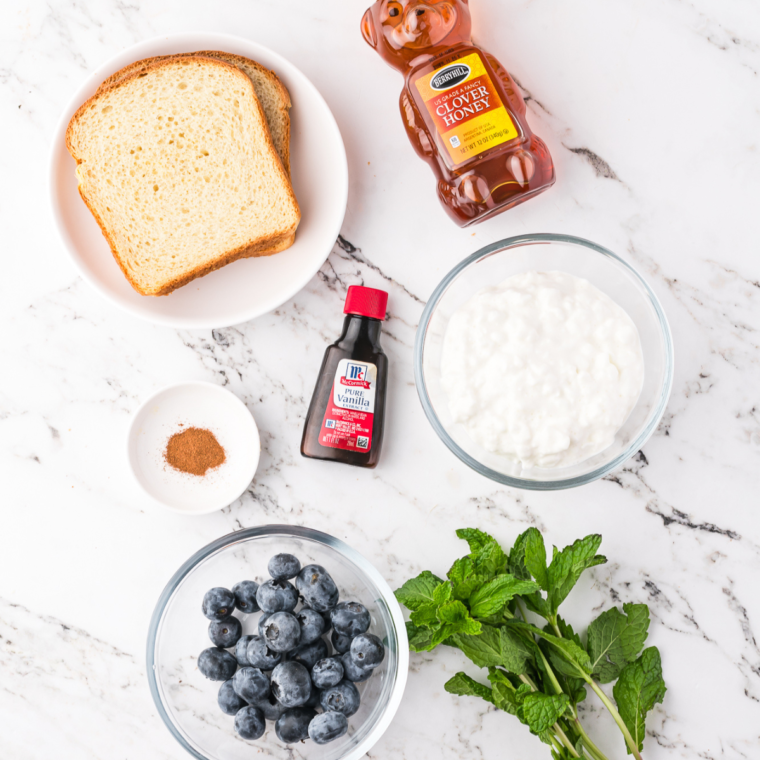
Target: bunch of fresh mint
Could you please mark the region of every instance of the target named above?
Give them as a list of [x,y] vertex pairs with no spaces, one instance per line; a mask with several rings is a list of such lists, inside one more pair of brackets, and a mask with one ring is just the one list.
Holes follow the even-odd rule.
[[[577,706],[585,697],[587,685],[593,689],[619,726],[630,754],[641,760],[646,715],[665,695],[659,651],[654,646],[641,651],[648,634],[649,612],[646,604],[624,604],[622,614],[616,606],[604,612],[589,625],[585,644],[557,612],[585,569],[607,562],[597,551],[603,538],[592,534],[559,551],[554,546],[552,559],[548,564],[543,536],[533,527],[520,535],[508,555],[493,537],[476,529],[460,529],[456,534],[469,543],[470,554],[456,561],[443,581],[427,570],[395,591],[399,601],[413,612],[407,626],[412,651],[430,651],[441,643],[458,648],[475,664],[488,670],[489,687],[460,672],[445,684],[447,692],[480,697],[513,715],[550,747],[554,760],[574,758],[608,760],[580,725]],[[598,685],[616,681],[613,690],[615,705]],[[528,611],[548,622],[542,629],[531,623]]]

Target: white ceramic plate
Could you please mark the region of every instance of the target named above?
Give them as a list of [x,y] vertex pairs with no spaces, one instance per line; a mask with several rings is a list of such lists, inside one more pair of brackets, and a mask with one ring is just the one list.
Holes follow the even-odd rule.
[[[260,458],[260,440],[257,426],[249,410],[239,398],[221,386],[205,382],[187,382],[166,387],[147,399],[133,414],[128,434],[127,453],[130,468],[137,482],[152,499],[171,510],[186,514],[204,514],[224,508],[240,496],[253,480]],[[180,472],[168,465],[164,458],[167,442],[172,435],[190,427],[209,429],[226,452],[226,462],[202,477]]]
[[[57,126],[51,147],[49,181],[53,219],[63,244],[82,277],[110,302],[134,315],[152,322],[179,328],[211,328],[228,326],[252,319],[278,307],[305,286],[326,259],[339,234],[347,203],[348,173],[345,149],[337,124],[326,102],[307,78],[287,60],[260,44],[230,35],[206,33],[182,33],[147,40],[123,51],[93,72],[72,97]],[[163,297],[143,297],[133,290],[119,269],[98,226],[78,194],[74,162],[65,146],[65,131],[73,114],[97,89],[103,80],[129,63],[152,56],[215,49],[246,56],[275,71],[291,93],[291,167],[293,186],[303,215],[293,247],[274,256],[239,260]]]

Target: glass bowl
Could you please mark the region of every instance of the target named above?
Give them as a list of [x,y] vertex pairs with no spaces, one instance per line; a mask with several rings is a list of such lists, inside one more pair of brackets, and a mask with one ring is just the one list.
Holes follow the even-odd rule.
[[[530,490],[559,490],[583,485],[602,477],[623,463],[642,447],[656,428],[665,410],[673,382],[673,349],[671,333],[663,310],[653,291],[633,268],[609,250],[581,238],[552,234],[534,234],[509,238],[486,246],[461,262],[445,276],[433,293],[425,308],[417,331],[414,350],[415,382],[425,414],[439,437],[463,462],[482,475],[505,485]],[[633,320],[639,332],[645,365],[644,384],[637,404],[609,447],[589,459],[562,468],[532,468],[523,472],[521,464],[508,456],[491,453],[472,440],[463,425],[452,420],[446,394],[441,385],[441,361],[443,341],[451,316],[481,289],[498,284],[510,276],[531,270],[546,271],[559,270],[589,281],[623,308]]]
[[[408,675],[408,643],[403,614],[390,588],[377,570],[356,551],[332,536],[307,528],[275,525],[240,530],[217,540],[197,552],[179,568],[162,593],[151,620],[147,646],[147,671],[151,692],[161,718],[179,743],[198,760],[248,760],[263,751],[268,756],[285,760],[355,760],[367,753],[388,727],[400,703]],[[325,566],[340,590],[341,601],[359,601],[369,610],[372,620],[370,630],[386,643],[386,658],[367,681],[356,685],[361,695],[361,709],[349,719],[349,732],[334,742],[321,746],[309,741],[288,746],[277,739],[272,722],[267,722],[267,731],[259,741],[247,742],[234,733],[233,717],[220,712],[216,699],[221,683],[207,680],[195,665],[200,652],[212,645],[207,634],[208,622],[200,612],[204,593],[215,585],[229,588],[242,579],[261,580],[268,578],[267,565],[269,558],[280,551],[295,554],[303,564],[316,563]],[[256,634],[260,612],[244,616],[235,611],[242,621],[244,635]]]

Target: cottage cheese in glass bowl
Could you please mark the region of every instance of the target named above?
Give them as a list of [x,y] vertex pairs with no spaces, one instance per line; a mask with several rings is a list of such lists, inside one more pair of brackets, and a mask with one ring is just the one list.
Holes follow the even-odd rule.
[[588,281],[561,271],[529,272],[513,275],[497,286],[483,289],[453,314],[444,338],[440,377],[454,422],[463,424],[471,438],[492,453],[514,457],[525,469],[537,467],[557,468],[575,464],[609,447],[635,405],[643,386],[644,366],[640,340],[634,323],[624,310]]
[[415,381],[426,416],[445,445],[470,467],[499,483],[532,490],[554,490],[582,485],[604,476],[635,454],[655,431],[667,404],[673,381],[673,345],[666,317],[652,289],[630,265],[608,250],[589,241],[565,235],[539,234],[510,238],[487,246],[460,263],[442,280],[425,307],[417,333],[414,359]]

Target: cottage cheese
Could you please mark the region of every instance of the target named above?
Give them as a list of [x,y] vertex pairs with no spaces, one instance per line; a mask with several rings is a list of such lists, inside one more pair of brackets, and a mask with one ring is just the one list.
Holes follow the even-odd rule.
[[580,462],[609,447],[635,405],[643,386],[644,364],[638,331],[626,312],[588,281],[559,271],[545,272],[534,271],[512,276],[499,285],[482,290],[452,315],[444,340],[442,358],[442,383],[454,421],[463,424],[471,438],[490,452],[510,456],[526,467],[558,468]]

